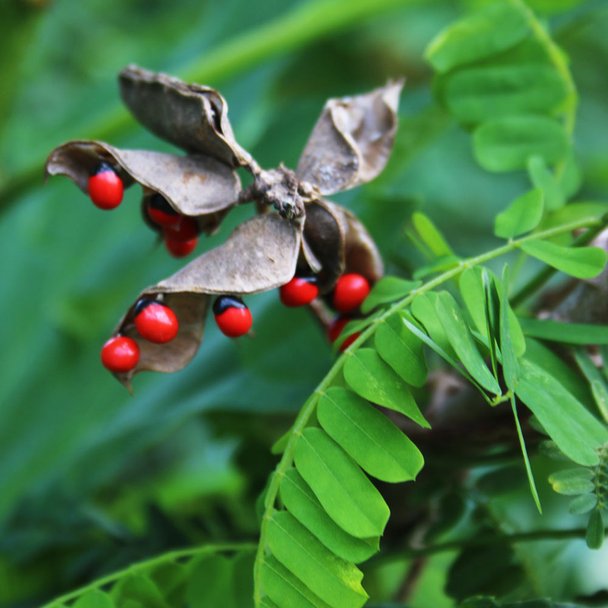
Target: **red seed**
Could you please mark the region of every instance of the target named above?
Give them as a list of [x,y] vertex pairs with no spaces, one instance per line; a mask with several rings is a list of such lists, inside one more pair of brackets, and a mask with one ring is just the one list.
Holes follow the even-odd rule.
[[221,332],[228,337],[239,337],[248,333],[252,326],[253,319],[250,311],[240,298],[229,296],[221,296],[214,303],[213,309],[216,322]]
[[339,277],[334,288],[333,299],[333,305],[336,310],[343,313],[353,311],[359,308],[371,290],[369,283],[365,277],[359,274],[353,273],[349,273]]
[[105,343],[101,351],[101,360],[103,365],[110,371],[114,373],[125,373],[130,371],[137,366],[139,359],[139,348],[137,342],[131,338],[123,336],[114,336]]
[[88,179],[88,193],[93,203],[100,209],[109,210],[113,209],[120,205],[123,197],[124,187],[122,180],[112,168],[108,164],[104,164]]
[[318,296],[319,291],[317,286],[312,278],[304,277],[294,277],[286,284],[280,287],[280,297],[281,301],[285,306],[292,307],[304,306],[313,301]]
[[143,300],[140,308],[135,317],[135,325],[138,332],[143,338],[151,342],[163,344],[169,342],[176,337],[179,329],[179,324],[174,312],[167,306],[158,302]]
[[166,238],[176,241],[190,241],[198,237],[199,230],[198,229],[198,224],[195,218],[188,216],[179,215],[179,222],[173,227],[164,227],[164,234]]
[[182,216],[170,206],[167,200],[160,193],[155,193],[146,198],[145,203],[145,211],[149,219],[158,226],[165,228],[176,228],[181,221]]
[[196,247],[198,242],[198,238],[194,238],[190,240],[186,241],[181,241],[168,238],[165,233],[165,245],[167,249],[172,256],[180,258],[187,256],[194,251]]
[[[338,338],[346,325],[351,319],[347,317],[342,317],[338,316],[330,325],[327,330],[328,337],[331,343],[334,343]],[[355,332],[346,338],[339,347],[340,352],[342,352],[356,340],[360,336],[360,332]]]

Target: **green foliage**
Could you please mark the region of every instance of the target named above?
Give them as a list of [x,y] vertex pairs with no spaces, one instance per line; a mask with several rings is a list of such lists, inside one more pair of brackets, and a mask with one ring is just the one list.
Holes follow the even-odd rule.
[[[535,297],[558,271],[586,280],[605,268],[606,254],[588,242],[606,224],[606,121],[604,79],[606,16],[591,3],[532,1],[469,2],[458,16],[453,2],[420,3],[317,0],[264,6],[233,0],[223,6],[179,0],[173,8],[124,6],[110,0],[76,8],[59,0],[22,21],[3,18],[5,79],[15,96],[0,103],[5,140],[2,145],[0,253],[6,261],[3,336],[10,349],[0,390],[0,515],[5,523],[0,547],[0,605],[36,606],[59,594],[48,608],[211,606],[320,607],[397,605],[547,608],[599,591],[592,552],[578,553],[583,536],[592,549],[603,545],[607,504],[608,380],[606,349],[607,325],[535,319]],[[144,378],[129,399],[96,371],[97,349],[126,299],[175,268],[141,231],[137,201],[128,193],[124,213],[92,226],[90,212],[63,183],[39,188],[39,166],[51,146],[71,136],[115,138],[133,148],[146,147],[150,136],[132,135],[126,113],[117,111],[111,82],[117,69],[132,60],[223,88],[239,138],[269,167],[282,159],[292,167],[325,97],[357,92],[403,72],[408,78],[393,159],[379,181],[340,200],[356,209],[382,248],[388,273],[378,284],[337,342],[357,331],[363,335],[329,366],[332,352],[301,311],[283,311],[270,295],[253,300],[257,339],[229,345],[210,327],[201,353],[190,368],[174,377]],[[249,545],[213,545],[222,538],[258,538],[256,562]],[[551,468],[537,446],[542,432],[551,438],[544,448],[563,460]],[[275,464],[258,505],[260,528],[252,505]],[[434,72],[432,87],[421,49],[434,37],[425,54]],[[226,239],[224,230],[203,245],[211,248]],[[23,63],[14,60],[31,42],[33,50]],[[585,103],[578,107],[571,67]],[[568,202],[581,187],[587,200]],[[175,545],[202,548],[167,553]],[[229,227],[246,217],[239,209]],[[587,529],[572,528],[585,518]]]

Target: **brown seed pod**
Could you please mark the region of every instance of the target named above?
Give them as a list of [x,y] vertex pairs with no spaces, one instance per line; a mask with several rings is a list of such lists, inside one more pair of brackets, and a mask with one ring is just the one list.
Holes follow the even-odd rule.
[[367,94],[350,97],[331,99],[327,102],[313,130],[299,161],[296,173],[299,178],[316,186],[323,196],[346,190],[374,179],[383,169],[391,152],[397,127],[397,108],[403,80],[392,82]]
[[152,132],[161,138],[172,143],[185,150],[210,156],[233,167],[242,166],[253,168],[254,162],[250,155],[236,141],[227,115],[228,107],[224,98],[212,88],[196,84],[189,84],[166,74],[152,72],[131,64],[123,69],[119,76],[120,89],[123,100],[137,120]]
[[228,210],[237,203],[240,181],[237,175],[230,167],[208,156],[181,156],[151,151],[121,150],[102,142],[92,141],[70,141],[56,148],[51,152],[46,164],[46,175],[65,175],[74,181],[83,192],[87,193],[89,175],[103,162],[108,163],[114,167],[126,186],[137,182],[146,190],[160,193],[179,214],[191,216],[203,216]]
[[[238,226],[224,244],[199,256],[173,275],[142,292],[119,323],[114,333],[120,333],[136,340],[140,348],[140,360],[135,369],[126,374],[115,374],[124,385],[129,386],[132,376],[144,370],[171,372],[181,369],[194,357],[202,340],[206,314],[211,297],[216,294],[246,295],[267,291],[288,282],[294,275],[301,242],[301,230],[298,224],[289,221],[275,213],[257,216]],[[142,297],[153,298],[161,297],[166,305],[172,308],[178,319],[180,328],[177,337],[167,344],[154,344],[141,339],[133,327],[134,306]]]

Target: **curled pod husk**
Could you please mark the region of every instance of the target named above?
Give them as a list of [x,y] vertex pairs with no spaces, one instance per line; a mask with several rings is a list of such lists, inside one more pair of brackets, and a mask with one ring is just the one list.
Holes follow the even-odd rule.
[[[209,231],[214,230],[218,223],[216,215],[224,213],[237,203],[241,182],[231,167],[208,156],[199,155],[181,156],[151,151],[122,150],[99,141],[70,141],[54,149],[47,160],[46,175],[65,175],[74,181],[84,193],[88,192],[88,178],[102,162],[112,165],[127,187],[138,182],[146,192],[152,191],[161,194],[175,211],[183,215],[200,217],[201,230]],[[210,217],[209,225],[204,221],[205,215]]]
[[310,250],[321,265],[321,269],[317,276],[320,293],[327,293],[333,288],[339,276],[344,273],[358,273],[364,276],[372,283],[380,279],[384,271],[382,259],[374,241],[364,226],[353,213],[337,204],[321,199],[307,205],[303,236],[307,248],[303,248],[303,257],[306,258],[305,250]]
[[[255,217],[238,226],[222,245],[201,255],[176,273],[142,292],[117,326],[115,332],[128,336],[136,340],[140,348],[140,360],[135,369],[126,374],[115,374],[122,383],[129,387],[132,376],[146,370],[165,372],[177,371],[187,365],[197,352],[203,337],[206,313],[213,295],[246,295],[267,291],[288,282],[294,276],[301,243],[301,228],[299,224],[282,218],[277,214],[273,213]],[[172,308],[178,319],[179,329],[177,337],[167,344],[154,344],[142,339],[136,331],[133,322],[135,305],[142,298],[158,298]]]
[[299,161],[296,171],[298,178],[318,187],[321,194],[328,195],[349,189],[372,180],[384,169],[392,149],[397,128],[397,109],[403,81],[388,82],[385,86],[362,95],[332,99],[328,100],[311,134]]
[[213,88],[196,84],[189,84],[167,74],[152,72],[131,64],[120,72],[119,82],[122,99],[137,120],[157,136],[176,145],[185,150],[210,156],[233,167],[242,166],[251,167],[253,161],[251,157],[237,142],[228,118],[228,107],[224,98]]

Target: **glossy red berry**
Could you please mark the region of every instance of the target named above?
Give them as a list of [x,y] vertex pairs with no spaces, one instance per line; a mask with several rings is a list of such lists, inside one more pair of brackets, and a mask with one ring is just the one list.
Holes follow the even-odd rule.
[[169,342],[176,337],[179,329],[179,324],[176,315],[168,306],[150,299],[142,299],[137,304],[135,308],[135,326],[139,334],[148,341],[161,344]]
[[223,334],[229,337],[239,337],[248,333],[252,326],[252,316],[250,311],[241,299],[233,296],[221,296],[214,301],[213,310],[216,322],[219,328]]
[[198,242],[198,238],[194,238],[190,240],[186,241],[175,240],[168,237],[165,233],[165,246],[172,256],[180,258],[188,255],[193,252],[196,247]]
[[[328,328],[327,333],[330,342],[333,343],[337,340],[347,323],[351,320],[347,317],[337,317]],[[356,340],[359,336],[361,332],[355,332],[346,338],[338,348],[342,352]]]
[[158,226],[165,228],[176,228],[180,223],[182,216],[172,208],[166,199],[160,193],[154,193],[145,199],[145,212],[151,221]]
[[194,217],[180,215],[178,223],[172,227],[164,227],[164,234],[166,239],[170,239],[174,241],[190,241],[198,237],[198,223]]
[[130,371],[135,368],[139,360],[139,347],[135,340],[131,338],[123,336],[114,336],[105,343],[101,351],[101,360],[103,365],[110,371],[114,373],[125,373]]
[[124,189],[123,183],[121,179],[110,165],[103,163],[97,169],[94,174],[89,177],[88,184],[88,193],[93,203],[100,209],[109,210],[116,208],[122,201]]
[[285,306],[292,307],[304,306],[313,301],[318,296],[319,291],[314,279],[307,277],[294,277],[286,284],[280,287],[280,297],[281,301]]
[[336,283],[333,294],[333,307],[339,312],[350,312],[359,308],[371,290],[369,283],[365,277],[359,274],[353,273],[349,273],[339,277]]

